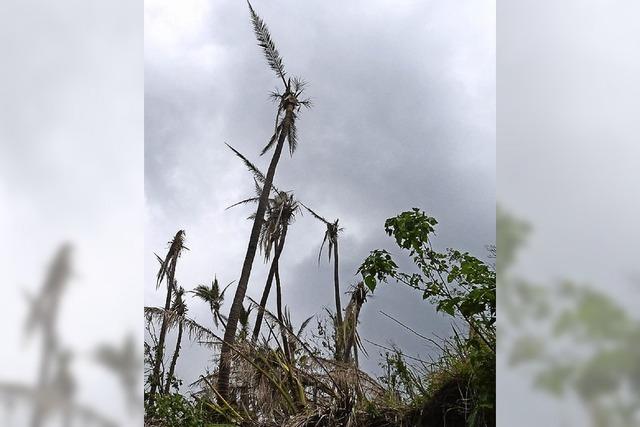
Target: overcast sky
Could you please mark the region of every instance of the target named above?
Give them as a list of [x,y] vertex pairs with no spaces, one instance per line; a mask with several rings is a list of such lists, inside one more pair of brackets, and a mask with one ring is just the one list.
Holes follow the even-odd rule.
[[[255,1],[253,7],[266,22],[289,72],[310,82],[306,93],[315,101],[312,109],[303,111],[298,122],[299,146],[293,157],[283,153],[276,173],[276,185],[290,191],[327,219],[338,218],[345,229],[340,242],[340,271],[343,290],[358,280],[354,272],[371,250],[384,247],[399,255],[383,228],[384,219],[416,206],[439,219],[437,246],[456,247],[484,257],[486,244],[495,243],[495,10],[494,1],[387,1],[331,2]],[[155,290],[156,261],[153,253],[166,254],[167,242],[178,229],[186,229],[188,249],[178,263],[177,280],[186,290],[211,281],[215,273],[223,284],[238,279],[251,227],[251,206],[225,210],[226,206],[253,194],[252,177],[223,143],[228,142],[266,170],[271,153],[258,157],[272,132],[275,110],[267,96],[279,83],[267,65],[253,35],[246,4],[238,1],[151,1],[145,3],[145,191],[146,205],[145,304],[162,306],[165,292]],[[324,257],[318,267],[317,258],[325,227],[308,215],[299,216],[290,229],[281,261],[284,303],[292,308],[294,324],[333,305],[331,266]],[[431,349],[381,315],[381,309],[425,334],[448,335],[451,321],[436,314],[416,293],[392,283],[379,289],[361,311],[361,336],[384,345],[394,342],[411,354],[427,354]],[[189,383],[207,366],[208,352],[187,344],[177,370]],[[247,296],[259,299],[268,269],[257,254]],[[205,304],[189,298],[190,315],[209,326],[212,320]],[[370,359],[362,363],[370,371],[377,367],[379,350],[368,345]],[[235,290],[233,285],[228,293],[225,315]]]

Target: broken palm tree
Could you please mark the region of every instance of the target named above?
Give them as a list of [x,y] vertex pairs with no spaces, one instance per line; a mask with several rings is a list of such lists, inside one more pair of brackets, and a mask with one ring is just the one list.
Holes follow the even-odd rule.
[[[174,237],[169,243],[170,247],[164,259],[155,254],[161,265],[156,279],[156,289],[158,289],[164,280],[167,286],[167,291],[164,308],[167,312],[171,309],[172,294],[175,289],[175,275],[178,259],[184,249],[189,249],[184,246],[185,234],[184,230],[179,230]],[[154,406],[155,396],[158,390],[163,391],[162,384],[161,367],[164,356],[164,349],[168,325],[165,317],[163,317],[161,323],[158,342],[155,353],[154,364],[149,380],[150,384],[149,401],[150,406]]]
[[[278,269],[280,257],[283,250],[288,228],[295,219],[296,214],[300,212],[300,204],[290,192],[282,191],[272,185],[274,196],[269,198],[264,222],[260,235],[259,245],[266,262],[270,260],[272,249],[276,247],[260,302],[251,341],[256,342],[259,336],[264,316],[264,310],[266,306],[274,278],[279,284],[279,273]],[[230,206],[226,209],[240,205],[258,202],[265,179],[264,174],[250,161],[234,148],[227,144],[230,149],[242,160],[254,177],[256,196],[245,199]],[[277,305],[281,308],[281,288],[277,285]],[[248,217],[253,220],[255,213]]]
[[339,233],[344,230],[338,226],[340,220],[336,219],[333,223],[319,215],[307,206],[303,205],[312,215],[326,226],[326,229],[318,257],[319,263],[325,243],[328,243],[328,257],[330,262],[333,254],[334,272],[333,271],[334,284],[334,293],[336,310],[335,315],[336,339],[336,359],[340,361],[345,349],[343,323],[340,292],[339,271],[338,238]]
[[[178,324],[178,333],[174,352],[164,386],[164,393],[168,395],[172,385],[176,383],[175,370],[181,347],[184,323],[180,321]],[[187,311],[186,305],[183,300],[184,290],[181,286],[176,291],[172,306],[172,310],[178,318],[184,318]]]
[[261,155],[273,148],[274,150],[259,200],[239,281],[229,315],[222,344],[219,368],[218,384],[219,400],[223,401],[228,396],[229,378],[231,371],[231,350],[236,338],[237,327],[247,289],[252,267],[259,241],[272,184],[285,141],[288,141],[290,154],[294,152],[297,146],[297,139],[296,118],[301,106],[310,107],[310,101],[301,97],[304,87],[304,82],[298,78],[287,78],[283,62],[272,40],[266,25],[256,13],[249,2],[249,9],[255,35],[270,67],[282,81],[283,85],[281,92],[275,91],[271,95],[278,105],[275,120],[275,130],[269,141],[263,149]]

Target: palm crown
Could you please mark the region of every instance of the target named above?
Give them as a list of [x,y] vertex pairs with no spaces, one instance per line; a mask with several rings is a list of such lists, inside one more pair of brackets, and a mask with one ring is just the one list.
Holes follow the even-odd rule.
[[302,106],[309,108],[312,104],[310,99],[302,99],[302,94],[306,85],[304,81],[297,77],[291,78],[287,78],[283,61],[271,37],[267,27],[263,20],[259,17],[249,2],[249,8],[254,31],[259,45],[262,49],[268,64],[271,68],[281,80],[284,86],[282,91],[272,91],[271,97],[278,105],[276,116],[274,133],[267,145],[263,148],[261,155],[265,154],[278,140],[281,134],[284,133],[287,139],[290,151],[292,155],[297,146],[297,132],[295,121],[297,114]]
[[220,286],[216,276],[210,285],[212,286],[199,285],[190,292],[195,296],[208,304],[213,315],[214,326],[219,327],[219,322],[224,324],[225,320],[224,317],[220,313],[224,299],[224,294],[226,290],[233,282],[230,282],[224,289],[220,290]]
[[303,205],[305,209],[311,213],[314,217],[322,222],[326,225],[326,229],[324,237],[319,253],[318,258],[318,262],[319,262],[325,243],[328,242],[328,256],[330,262],[334,246],[336,243],[338,238],[338,234],[344,230],[343,228],[339,227],[339,219],[337,219],[333,222],[328,221],[323,217],[319,215],[311,209],[305,205]]

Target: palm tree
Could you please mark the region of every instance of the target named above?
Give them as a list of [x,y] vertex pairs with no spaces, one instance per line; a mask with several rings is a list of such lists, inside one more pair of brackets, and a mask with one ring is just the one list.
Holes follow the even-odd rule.
[[[275,195],[269,198],[265,220],[260,234],[259,245],[267,262],[270,258],[272,250],[275,246],[275,252],[260,302],[251,341],[255,342],[258,338],[273,280],[276,273],[289,225],[294,221],[296,215],[300,210],[300,205],[293,195],[287,192],[279,190],[272,184]],[[227,144],[230,149],[241,159],[254,176],[256,191],[256,196],[245,199],[230,206],[226,209],[243,204],[258,202],[265,179],[264,174],[250,161],[243,155],[231,146]],[[278,289],[278,304],[281,304],[281,291]],[[255,213],[248,218],[255,218]]]
[[349,362],[351,355],[352,350],[356,367],[358,366],[358,348],[360,345],[360,339],[357,331],[357,327],[359,320],[360,311],[367,298],[367,289],[361,281],[357,285],[353,286],[350,292],[351,296],[349,303],[345,309],[344,330],[344,345],[342,357],[342,361]]
[[[169,394],[170,388],[174,377],[175,369],[181,346],[184,322],[178,322],[178,332],[176,345],[164,387],[164,394]],[[184,318],[187,311],[186,305],[183,299],[184,289],[180,286],[176,291],[172,307],[172,311],[181,318]]]
[[295,218],[295,215],[300,211],[299,204],[292,194],[288,194],[284,192],[279,192],[269,207],[269,210],[263,231],[262,242],[263,251],[268,259],[271,248],[275,246],[275,253],[260,302],[253,333],[252,340],[256,341],[259,335],[266,305],[270,292],[273,279],[276,278],[277,290],[277,301],[278,307],[280,307],[282,298],[279,274],[278,270],[279,262],[284,246],[288,228]]
[[294,153],[297,143],[296,118],[301,106],[310,107],[310,101],[301,99],[304,86],[304,82],[297,78],[286,78],[283,62],[272,40],[266,25],[253,9],[249,2],[249,9],[254,30],[259,45],[263,50],[269,66],[282,81],[284,86],[282,93],[278,92],[271,93],[273,100],[278,102],[275,124],[275,131],[267,144],[263,149],[261,154],[265,154],[269,149],[274,148],[274,152],[270,163],[259,200],[239,281],[230,311],[222,345],[218,375],[218,391],[222,401],[228,397],[229,380],[230,372],[231,349],[236,337],[237,326],[240,315],[261,233],[268,201],[276,170],[285,141],[288,141],[290,154]]
[[209,305],[213,318],[213,323],[217,329],[221,323],[224,329],[226,327],[226,321],[224,316],[220,314],[221,307],[224,301],[224,294],[229,286],[234,282],[232,281],[220,292],[220,287],[216,277],[215,276],[210,288],[205,285],[198,285],[194,290],[190,291],[194,296],[199,298]]
[[214,340],[218,339],[217,335],[208,329],[187,316],[187,308],[183,299],[184,290],[179,288],[176,293],[171,309],[166,309],[158,307],[145,307],[144,312],[146,321],[164,323],[168,330],[178,327],[178,335],[176,349],[173,355],[166,383],[164,383],[164,388],[163,392],[167,393],[175,371],[175,367],[179,353],[183,332],[186,331],[190,340],[195,340],[199,342],[206,340]]
[[341,304],[339,276],[338,234],[344,229],[339,227],[339,221],[337,218],[334,222],[330,222],[305,205],[303,205],[314,217],[326,225],[326,229],[324,237],[318,257],[319,263],[325,243],[328,241],[328,257],[330,262],[333,252],[334,260],[334,288],[336,311],[336,353],[339,359],[343,351],[344,347],[344,339],[343,322]]
[[[185,234],[185,230],[179,230],[174,237],[173,240],[169,242],[170,246],[164,260],[157,255],[156,256],[161,265],[157,275],[156,289],[158,289],[164,279],[167,286],[167,292],[164,310],[169,311],[171,307],[172,293],[175,288],[175,273],[178,259],[181,255],[183,249],[189,249],[184,246]],[[149,404],[153,405],[157,389],[161,386],[162,379],[160,373],[161,366],[164,355],[164,347],[168,324],[167,320],[164,316],[162,319],[158,342],[156,350],[153,369],[151,374],[150,383]]]

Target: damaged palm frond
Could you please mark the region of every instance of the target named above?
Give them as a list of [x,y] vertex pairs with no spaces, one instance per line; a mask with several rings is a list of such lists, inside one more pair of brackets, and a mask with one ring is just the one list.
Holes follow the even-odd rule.
[[337,333],[336,348],[336,357],[339,358],[344,355],[343,351],[346,346],[344,339],[343,322],[340,290],[339,267],[338,234],[344,230],[339,227],[339,218],[332,222],[330,222],[305,205],[303,205],[312,215],[326,226],[326,230],[323,239],[318,256],[318,263],[319,263],[325,243],[328,242],[328,257],[330,262],[333,254],[333,268],[334,295],[336,311],[335,314],[335,325]]
[[249,7],[252,22],[255,35],[258,41],[258,44],[262,49],[268,64],[273,71],[280,77],[285,85],[287,85],[286,81],[284,65],[283,61],[272,39],[267,26],[254,10],[250,2],[247,2]]
[[168,276],[175,272],[175,268],[177,263],[177,259],[181,256],[182,250],[188,250],[188,248],[184,246],[185,234],[185,230],[179,230],[174,237],[169,243],[170,247],[164,259],[160,258],[156,253],[155,255],[161,265],[161,266],[157,274],[156,289],[158,289],[163,280]]
[[216,336],[212,331],[196,322],[196,321],[183,315],[178,314],[176,311],[170,310],[165,310],[159,307],[150,307],[148,306],[144,308],[145,317],[148,322],[161,322],[164,318],[170,327],[172,329],[182,323],[188,334],[190,340],[197,341],[202,341]]

